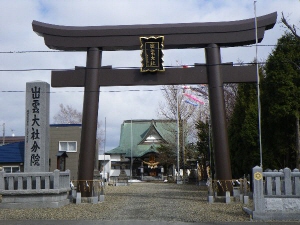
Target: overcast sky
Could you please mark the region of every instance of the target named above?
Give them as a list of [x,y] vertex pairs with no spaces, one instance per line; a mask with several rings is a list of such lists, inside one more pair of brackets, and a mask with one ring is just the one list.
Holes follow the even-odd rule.
[[[0,85],[0,124],[1,132],[5,122],[5,135],[24,135],[25,128],[25,94],[26,82],[41,80],[50,83],[51,75],[51,70],[43,70],[20,72],[13,70],[32,69],[71,69],[77,66],[85,66],[86,60],[86,53],[71,52],[65,53],[43,52],[35,52],[17,53],[21,51],[45,51],[50,50],[45,45],[42,38],[32,31],[32,20],[58,25],[75,26],[125,25],[138,24],[184,23],[195,22],[212,22],[242,20],[254,17],[254,1],[250,0],[118,0],[47,0],[0,0],[0,71],[1,80]],[[104,123],[106,117],[106,151],[118,146],[121,125],[124,120],[137,119],[157,119],[158,103],[163,101],[161,95],[160,86],[133,86],[131,87],[109,87],[101,88],[99,114],[99,120]],[[283,11],[291,23],[299,26],[300,16],[300,2],[296,0],[258,0],[256,4],[257,17],[277,11],[279,20]],[[58,112],[60,103],[71,106],[79,111],[82,111],[83,96],[83,88],[51,88],[50,103],[50,123],[54,122],[52,117]],[[165,50],[164,65],[168,66],[180,64],[192,65],[196,63],[204,63],[204,49],[199,49],[193,50]],[[102,56],[102,66],[111,65],[115,67],[140,67],[140,51],[131,51],[129,52],[104,52]],[[221,49],[222,62],[251,62],[255,57],[255,46]],[[285,31],[282,25],[277,23],[273,29],[266,32],[262,45],[258,49],[258,59],[262,61],[266,60],[277,40]],[[150,89],[155,91],[150,92],[144,91]],[[129,90],[140,90],[139,92]]]

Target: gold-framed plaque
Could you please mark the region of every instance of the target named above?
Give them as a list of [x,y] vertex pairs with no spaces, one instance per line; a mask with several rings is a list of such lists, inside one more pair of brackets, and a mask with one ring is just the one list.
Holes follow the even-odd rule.
[[165,70],[163,66],[163,52],[162,50],[164,46],[164,36],[160,36],[154,37],[156,36],[153,36],[149,37],[140,37],[141,49],[141,56],[142,60],[141,61],[142,65],[140,69],[141,72],[148,72],[165,71]]

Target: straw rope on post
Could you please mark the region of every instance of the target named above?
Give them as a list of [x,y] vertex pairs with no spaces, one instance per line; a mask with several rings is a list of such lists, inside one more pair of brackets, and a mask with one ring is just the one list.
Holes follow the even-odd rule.
[[234,186],[236,180],[239,180],[240,186],[240,190],[242,190],[246,195],[250,190],[250,186],[247,180],[248,179],[239,179],[221,180],[213,180],[209,179],[208,185],[209,187],[211,186],[214,193],[218,193],[219,191],[226,192],[232,190]]
[[[93,193],[93,196],[97,196],[104,193],[103,186],[103,180],[101,179],[99,180],[72,180],[71,182],[72,186],[77,187],[77,189],[76,191],[81,193],[84,192],[89,192]],[[80,184],[82,185],[77,185]]]

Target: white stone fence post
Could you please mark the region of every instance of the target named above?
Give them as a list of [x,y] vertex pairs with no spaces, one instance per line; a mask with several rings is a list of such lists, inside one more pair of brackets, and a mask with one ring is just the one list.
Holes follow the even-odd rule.
[[263,177],[262,168],[257,166],[253,168],[253,197],[254,211],[257,212],[263,212],[265,211],[265,207],[263,187],[264,186],[263,181]]
[[292,219],[300,219],[300,173],[298,169],[294,169],[292,172],[288,167],[282,170],[268,170],[265,172],[263,172],[261,167],[257,166],[253,168],[253,200],[254,206],[253,215],[253,219],[262,220],[277,219],[275,220]]

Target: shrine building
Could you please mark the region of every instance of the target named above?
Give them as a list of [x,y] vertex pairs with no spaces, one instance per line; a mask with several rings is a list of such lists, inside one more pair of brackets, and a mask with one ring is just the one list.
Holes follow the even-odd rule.
[[119,146],[105,153],[105,155],[110,155],[110,169],[109,174],[110,178],[117,177],[120,175],[121,169],[125,170],[127,176],[136,179],[146,180],[147,179],[162,179],[164,171],[164,169],[160,161],[160,155],[158,148],[163,144],[176,143],[176,128],[177,124],[175,120],[125,120],[121,126],[121,129]]

